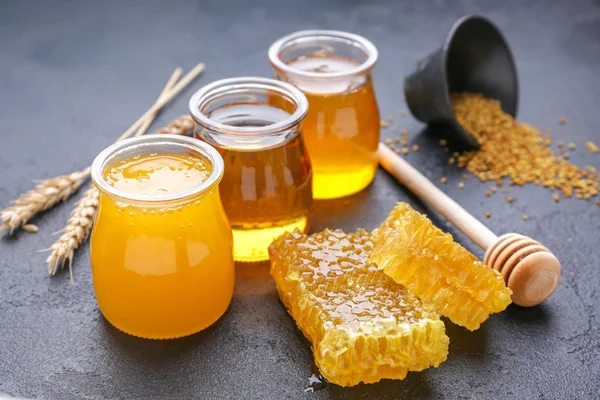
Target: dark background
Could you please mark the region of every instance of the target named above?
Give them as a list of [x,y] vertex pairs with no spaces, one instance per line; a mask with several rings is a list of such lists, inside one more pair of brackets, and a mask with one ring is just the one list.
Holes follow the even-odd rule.
[[[506,312],[491,317],[480,330],[472,333],[446,322],[451,341],[449,359],[438,368],[408,375],[407,379],[345,389],[331,385],[315,393],[304,393],[311,371],[312,354],[279,302],[266,266],[238,265],[235,296],[228,312],[216,325],[198,335],[175,341],[146,341],[124,335],[110,326],[102,317],[94,300],[87,247],[76,255],[73,285],[65,271],[50,279],[46,274],[45,255],[34,252],[53,243],[52,233],[64,225],[75,199],[32,221],[41,228],[37,234],[23,232],[0,239],[0,392],[23,397],[68,399],[133,398],[215,398],[386,399],[398,398],[549,399],[600,398],[599,247],[600,209],[591,202],[573,199],[553,203],[549,191],[535,187],[514,189],[515,203],[508,204],[501,193],[487,199],[484,194],[492,185],[479,183],[470,175],[461,191],[457,186],[463,171],[450,167],[436,140],[409,116],[401,119],[398,112],[408,109],[403,102],[402,80],[419,58],[438,47],[455,19],[467,13],[481,13],[496,22],[506,35],[516,57],[520,78],[520,119],[534,125],[552,127],[552,139],[577,144],[571,161],[600,168],[600,155],[587,152],[581,138],[600,142],[600,1],[296,1],[110,1],[34,2],[0,1],[0,206],[32,187],[32,181],[84,168],[153,102],[175,66],[188,69],[203,60],[207,71],[163,111],[153,129],[186,112],[190,93],[213,80],[242,75],[271,76],[266,51],[271,42],[289,32],[310,28],[328,28],[356,32],[372,40],[381,52],[374,79],[382,116],[394,115],[394,126],[408,129],[410,140],[422,148],[407,159],[437,183],[444,174],[450,181],[441,188],[481,219],[487,210],[494,214],[486,223],[498,234],[514,231],[535,237],[554,251],[563,263],[563,278],[555,295],[541,306],[528,309],[511,306]],[[381,170],[368,190],[347,199],[317,204],[314,228],[372,229],[380,223],[397,201],[406,201],[428,214],[443,229],[452,232],[461,243],[481,257],[483,253],[418,201]],[[568,123],[559,127],[557,118],[565,116]]]

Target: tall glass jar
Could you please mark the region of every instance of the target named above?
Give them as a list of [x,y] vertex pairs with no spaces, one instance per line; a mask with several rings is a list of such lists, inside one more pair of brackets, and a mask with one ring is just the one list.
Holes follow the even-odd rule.
[[[116,143],[99,154],[92,165],[92,179],[99,192],[99,207],[91,238],[91,261],[94,286],[97,300],[102,313],[111,324],[129,334],[145,338],[166,339],[190,335],[211,325],[225,312],[232,298],[234,282],[234,268],[231,230],[221,203],[218,186],[224,171],[223,159],[213,147],[192,138],[161,135],[148,135]],[[172,158],[181,155],[205,164],[209,173],[204,181],[191,184],[191,189],[178,193],[170,193],[152,196],[137,194],[115,186],[110,177],[114,166],[136,161],[143,157],[159,155]],[[130,172],[141,173],[140,185],[152,185],[151,169],[137,164]],[[181,171],[181,179],[189,177],[189,172]]]
[[303,133],[313,166],[313,195],[317,199],[339,198],[358,192],[370,184],[374,177],[377,166],[376,153],[380,135],[380,118],[371,75],[378,57],[377,49],[371,42],[361,36],[344,32],[322,30],[298,31],[273,43],[268,54],[277,78],[292,84],[305,93],[309,103],[309,110],[303,125]]
[[312,212],[312,172],[310,160],[306,151],[301,133],[301,123],[306,114],[308,105],[306,98],[299,90],[286,83],[270,79],[251,77],[243,77],[218,81],[204,87],[194,94],[189,103],[191,114],[196,123],[195,136],[216,147],[224,159],[225,173],[220,187],[222,201],[233,231],[235,260],[250,262],[268,260],[268,247],[274,239],[286,231],[298,230],[305,232],[309,229]]

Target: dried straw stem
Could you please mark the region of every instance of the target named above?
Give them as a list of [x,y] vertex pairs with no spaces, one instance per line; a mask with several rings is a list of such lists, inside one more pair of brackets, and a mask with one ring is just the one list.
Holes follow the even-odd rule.
[[[182,68],[177,68],[167,82],[162,91],[159,97],[159,101],[167,95],[169,90],[174,86],[180,77],[182,73]],[[156,117],[158,112],[156,112],[147,117],[143,124],[139,128],[135,135],[136,136],[140,136],[146,133],[146,132]]]
[[76,204],[66,225],[61,236],[49,249],[51,253],[47,259],[48,271],[49,275],[54,275],[60,267],[64,266],[65,262],[68,261],[70,274],[72,280],[72,264],[75,251],[90,234],[98,208],[99,192],[94,186],[85,191],[82,197]]
[[129,128],[118,140],[131,136],[144,122],[148,117],[154,114],[159,110],[172,98],[182,90],[197,76],[204,70],[205,66],[203,63],[197,65],[172,88],[163,96],[160,97],[155,104],[151,107],[135,122]]
[[39,213],[53,207],[60,202],[67,199],[78,190],[90,174],[90,168],[86,168],[85,170],[45,180],[38,182],[34,189],[29,191],[11,203],[14,205],[8,207],[0,212],[0,217],[1,221],[0,232],[8,230],[10,234],[24,225],[34,216]]

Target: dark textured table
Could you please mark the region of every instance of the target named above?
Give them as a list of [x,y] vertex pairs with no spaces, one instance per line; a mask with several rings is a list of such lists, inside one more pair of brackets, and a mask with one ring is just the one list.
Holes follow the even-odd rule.
[[[389,399],[396,398],[551,399],[600,398],[599,243],[600,209],[587,201],[572,199],[554,203],[548,191],[534,186],[514,189],[515,203],[509,204],[500,193],[489,199],[484,194],[490,186],[469,177],[463,190],[456,186],[463,172],[450,166],[437,141],[409,116],[401,119],[398,112],[407,109],[402,96],[402,78],[419,58],[438,46],[455,19],[466,13],[481,13],[491,18],[503,29],[517,59],[521,86],[520,119],[538,126],[551,126],[553,139],[578,144],[571,160],[579,164],[600,167],[600,155],[586,151],[581,138],[600,142],[600,2],[596,1],[447,1],[362,1],[193,2],[143,1],[134,2],[0,2],[0,206],[32,187],[32,180],[67,173],[84,167],[120,134],[154,101],[165,80],[177,65],[188,69],[200,61],[208,63],[206,73],[164,110],[153,127],[161,126],[186,111],[191,92],[212,80],[241,75],[272,75],[265,54],[270,43],[287,32],[309,28],[328,28],[357,32],[372,40],[380,49],[380,60],[374,75],[382,116],[395,115],[394,125],[407,130],[421,149],[407,159],[437,183],[444,174],[450,181],[442,188],[478,217],[491,210],[493,217],[485,222],[497,233],[515,231],[535,237],[552,249],[563,263],[563,277],[556,294],[542,306],[526,309],[512,305],[506,312],[491,317],[478,332],[470,332],[446,322],[451,342],[448,360],[438,368],[410,374],[404,381],[389,381],[346,389],[330,385],[314,393],[305,393],[311,373],[312,354],[278,300],[267,266],[238,266],[235,295],[229,310],[216,325],[197,335],[175,341],[147,341],[130,337],[111,327],[102,317],[94,299],[87,248],[76,254],[73,285],[64,271],[53,278],[46,276],[45,255],[34,252],[54,241],[50,233],[62,228],[75,199],[35,219],[41,231],[0,238],[0,392],[22,397],[67,399],[136,398],[226,398]],[[483,253],[381,170],[370,188],[350,198],[317,204],[313,231],[327,227],[348,229],[376,227],[397,201],[405,201],[428,213],[438,226],[453,233],[461,243],[481,257]],[[556,124],[562,115],[568,119],[565,126]]]

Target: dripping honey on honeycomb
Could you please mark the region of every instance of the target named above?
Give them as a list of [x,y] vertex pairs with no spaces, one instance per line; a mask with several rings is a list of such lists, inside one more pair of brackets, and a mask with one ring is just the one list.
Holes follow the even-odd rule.
[[374,263],[395,281],[404,285],[425,303],[430,304],[443,315],[448,317],[451,321],[470,330],[478,329],[491,313],[503,311],[511,302],[511,291],[506,286],[500,274],[484,265],[473,255],[454,241],[451,235],[443,232],[433,225],[428,218],[417,212],[405,203],[399,203],[386,220],[373,234],[374,247],[369,259]]
[[419,371],[437,365],[446,360],[449,340],[445,333],[445,327],[436,312],[425,306],[409,291],[379,270],[368,258],[373,246],[370,234],[362,229],[349,235],[339,230],[326,230],[309,236],[297,232],[287,233],[275,240],[270,247],[271,273],[274,278],[282,302],[296,321],[297,325],[312,344],[315,361],[322,374],[328,381],[343,386],[355,385],[361,382],[372,383],[386,378],[403,379],[409,371]]

